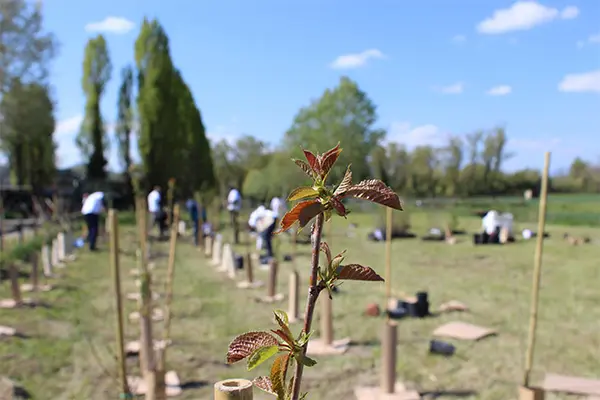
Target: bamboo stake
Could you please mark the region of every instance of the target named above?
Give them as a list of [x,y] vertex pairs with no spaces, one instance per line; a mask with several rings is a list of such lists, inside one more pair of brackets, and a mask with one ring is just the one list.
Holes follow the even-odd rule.
[[396,350],[397,340],[397,324],[390,320],[385,322],[383,331],[381,360],[382,362],[381,387],[381,392],[387,394],[391,394],[395,392],[396,370],[396,360],[397,354]]
[[12,296],[15,303],[15,307],[20,307],[22,304],[22,299],[21,292],[19,284],[18,275],[19,277],[19,271],[17,265],[12,261],[8,263],[8,270],[10,279]]
[[120,281],[119,249],[118,230],[118,221],[115,209],[110,209],[108,213],[108,222],[110,234],[110,260],[112,269],[113,281],[115,293],[115,301],[117,320],[116,338],[117,340],[117,353],[119,369],[119,375],[121,387],[121,394],[126,398],[130,398],[131,394],[127,382],[126,359],[124,345],[123,311],[122,302],[122,297]]
[[214,400],[253,400],[253,385],[251,381],[243,379],[228,379],[230,380],[221,381],[214,384]]
[[530,318],[527,350],[525,364],[525,368],[523,380],[523,386],[528,388],[533,361],[537,323],[539,296],[539,289],[541,274],[543,247],[547,205],[548,180],[550,161],[550,152],[545,152],[544,168],[542,178],[539,204],[538,227],[536,246],[534,258],[533,285],[532,283]]
[[[392,208],[386,206],[386,236],[385,259],[385,303],[386,310],[390,299],[392,297],[391,290],[391,253],[393,216],[392,212],[393,212]],[[389,314],[388,317],[389,320]]]
[[[175,266],[176,247],[178,234],[177,229],[177,225],[179,221],[180,213],[180,209],[179,205],[175,205],[173,216],[173,225],[171,229],[170,245],[167,272],[165,307],[165,321],[163,335],[163,339],[167,342],[170,337],[170,332],[172,313],[171,308],[173,293],[173,286]],[[166,349],[166,346],[163,351],[163,353]]]

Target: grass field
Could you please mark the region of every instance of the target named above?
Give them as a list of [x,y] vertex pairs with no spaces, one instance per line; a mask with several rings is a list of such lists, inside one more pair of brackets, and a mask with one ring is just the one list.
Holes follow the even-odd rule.
[[[399,322],[397,378],[422,391],[472,390],[477,393],[465,399],[513,400],[522,373],[529,307],[534,241],[520,241],[512,245],[473,247],[469,235],[455,246],[412,239],[394,240],[392,284],[395,291],[412,293],[419,290],[428,290],[433,308],[453,298],[471,306],[472,312],[460,315],[444,315],[422,320],[407,319]],[[33,337],[27,339],[0,339],[0,374],[14,378],[30,391],[34,399],[65,399],[88,400],[118,398],[115,390],[113,298],[107,254],[105,250],[98,254],[80,253],[78,260],[61,270],[60,289],[39,295],[52,304],[52,308],[1,311],[0,324],[14,326]],[[167,356],[169,366],[178,372],[186,389],[180,399],[211,399],[213,382],[228,377],[253,377],[267,372],[265,365],[249,373],[243,365],[225,366],[224,361],[229,341],[236,335],[248,330],[273,328],[271,309],[287,309],[287,301],[275,306],[255,303],[253,298],[264,293],[265,289],[239,290],[231,280],[217,271],[184,237],[178,247],[174,301],[173,344]],[[597,377],[600,354],[600,329],[598,244],[571,247],[561,240],[563,233],[588,234],[597,240],[600,232],[592,229],[548,226],[551,237],[545,244],[538,337],[533,379],[537,383],[548,372]],[[318,359],[318,364],[305,373],[305,388],[310,391],[309,400],[353,399],[353,388],[360,384],[378,384],[380,351],[378,341],[383,318],[363,317],[363,310],[369,302],[383,303],[383,284],[346,282],[334,299],[334,326],[336,338],[351,337],[357,344],[345,355]],[[371,215],[355,214],[347,221],[336,219],[330,244],[335,252],[348,248],[347,260],[371,266],[384,274],[384,244],[371,242],[364,239],[375,218]],[[428,356],[428,342],[435,327],[451,320],[460,320],[498,329],[499,335],[476,343],[456,342],[457,354],[451,358]],[[121,241],[124,292],[133,292],[135,278],[127,273],[136,264],[131,254],[135,246],[133,234],[123,227]],[[297,265],[304,285],[307,281],[309,246],[298,246]],[[415,233],[424,233],[431,218],[413,212],[411,216]],[[286,294],[291,263],[282,263],[278,288]],[[479,220],[462,218],[461,226],[472,231],[479,228]],[[157,280],[165,277],[166,257],[157,259]],[[358,223],[357,238],[346,237],[348,222]],[[127,323],[127,337],[134,340],[138,334],[137,323]],[[280,253],[290,253],[288,235],[281,238]],[[137,373],[137,358],[129,359],[130,373]],[[9,286],[6,282],[0,289],[1,298],[9,296]],[[267,273],[256,270],[257,279],[266,281]],[[127,312],[134,311],[135,303],[126,301]],[[577,398],[548,395],[548,399]],[[258,393],[256,399],[272,398]],[[230,238],[230,232],[224,230],[224,238]],[[318,319],[314,325],[318,337]]]

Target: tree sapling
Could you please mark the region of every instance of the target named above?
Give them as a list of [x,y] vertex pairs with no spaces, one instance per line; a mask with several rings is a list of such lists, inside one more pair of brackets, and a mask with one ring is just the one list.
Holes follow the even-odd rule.
[[[303,370],[305,366],[310,367],[315,365],[316,361],[306,356],[315,306],[319,295],[323,290],[327,290],[330,298],[332,290],[338,280],[381,281],[385,280],[370,267],[357,264],[343,264],[345,250],[333,257],[327,242],[321,242],[324,221],[329,220],[334,212],[340,216],[346,217],[349,212],[341,201],[345,198],[352,197],[369,201],[402,211],[402,205],[398,195],[381,181],[374,179],[364,180],[356,184],[352,184],[352,174],[349,165],[340,184],[334,189],[326,186],[327,177],[342,151],[339,145],[322,154],[315,154],[303,149],[306,160],[292,160],[314,181],[312,186],[299,187],[293,190],[288,197],[288,201],[302,200],[293,207],[281,220],[281,227],[276,233],[285,232],[299,221],[299,231],[315,219],[312,228],[312,249],[310,281],[302,331],[296,337],[291,331],[287,314],[279,310],[273,311],[278,328],[269,332],[261,331],[247,332],[237,337],[229,344],[226,361],[230,364],[246,359],[249,371],[277,354],[268,377],[259,377],[254,380],[254,384],[261,389],[276,396],[278,400],[298,400],[306,398],[307,393],[300,394]],[[319,257],[321,250],[325,255],[326,263],[324,267],[319,266]],[[295,364],[293,375],[286,384],[288,371],[291,363]]]

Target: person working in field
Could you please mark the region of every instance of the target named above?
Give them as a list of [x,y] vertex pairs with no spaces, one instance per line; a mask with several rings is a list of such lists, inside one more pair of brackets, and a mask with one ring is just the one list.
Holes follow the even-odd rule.
[[81,211],[85,220],[87,228],[87,239],[90,251],[97,251],[96,244],[99,227],[99,223],[100,215],[104,208],[103,204],[104,196],[103,192],[98,191],[91,194],[84,194],[83,202]]
[[147,197],[147,204],[148,210],[151,216],[151,222],[149,225],[149,230],[156,225],[158,225],[159,233],[159,238],[162,238],[166,227],[164,222],[166,215],[162,209],[162,203],[161,188],[157,185],[152,190]]
[[230,218],[232,227],[234,234],[234,243],[237,244],[239,243],[239,232],[238,219],[239,213],[241,209],[242,199],[240,192],[235,187],[231,187],[230,191],[227,198],[227,207],[230,214]]
[[250,214],[248,222],[248,226],[252,236],[256,237],[256,249],[259,253],[263,248],[263,243],[262,236],[257,233],[256,228],[256,223],[258,219],[257,216],[265,210],[265,205],[259,205],[259,207]]
[[193,198],[189,198],[186,203],[186,207],[190,216],[192,222],[193,230],[194,242],[197,247],[199,244],[200,214],[199,206],[197,202]]
[[272,242],[273,233],[275,229],[277,221],[277,215],[273,211],[262,206],[259,206],[252,214],[248,222],[249,226],[254,228],[264,243],[267,252],[266,257],[266,261],[268,261],[274,257]]

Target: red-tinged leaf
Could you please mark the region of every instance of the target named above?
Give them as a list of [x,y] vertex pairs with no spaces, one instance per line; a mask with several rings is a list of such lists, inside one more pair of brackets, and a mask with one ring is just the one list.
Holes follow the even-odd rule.
[[309,204],[300,211],[298,219],[299,221],[299,227],[302,228],[306,226],[309,222],[321,212],[323,211],[323,207],[321,203],[317,201],[313,201],[312,204]]
[[291,346],[293,347],[294,342],[293,338],[284,331],[285,330],[279,329],[275,329],[277,330],[271,330],[271,332],[272,332],[278,336],[285,342]]
[[348,165],[344,176],[338,187],[336,188],[334,192],[334,196],[340,195],[340,196],[344,194],[352,185],[352,178],[351,165]]
[[300,200],[312,197],[318,196],[319,192],[313,188],[311,187],[305,186],[307,187],[302,186],[304,187],[299,187],[293,190],[289,195],[287,199],[289,201],[293,201]]
[[331,264],[332,258],[332,254],[330,249],[327,243],[323,241],[320,244],[320,249],[325,253],[327,261],[327,265]]
[[354,197],[360,199],[366,200],[398,210],[403,210],[401,202],[397,194],[390,188],[381,181],[376,179],[371,179],[362,181],[352,186],[346,190],[342,197]]
[[344,205],[339,199],[340,198],[333,196],[330,200],[331,203],[333,207],[336,211],[339,216],[346,217],[347,213],[347,211]]
[[307,201],[299,202],[289,211],[285,214],[281,221],[280,228],[277,232],[273,232],[276,234],[287,231],[295,222],[299,220],[302,211],[306,208],[315,204],[321,204],[314,200],[309,200]]
[[342,150],[340,147],[340,142],[335,147],[326,152],[320,156],[321,178],[325,178],[337,160]]
[[346,265],[338,266],[338,280],[374,281],[384,281],[384,279],[380,276],[370,267],[364,266],[357,264],[350,264]]
[[274,391],[272,383],[269,377],[261,376],[256,378],[252,381],[254,386],[258,387],[261,390],[273,395],[277,396],[277,393]]
[[262,332],[248,332],[238,336],[229,344],[227,355],[227,363],[230,364],[237,362],[253,354],[258,349],[262,347],[279,345],[279,341],[268,332],[260,331]]
[[296,165],[300,167],[308,176],[314,179],[315,177],[315,173],[305,161],[300,160],[296,159],[292,159]]
[[275,359],[272,365],[270,373],[270,378],[272,385],[273,390],[276,394],[279,400],[285,400],[286,391],[285,386],[286,376],[290,358],[290,353],[280,355],[280,356]]
[[303,149],[303,152],[308,162],[308,164],[313,171],[318,174],[321,172],[319,162],[316,155],[311,152],[307,150]]

